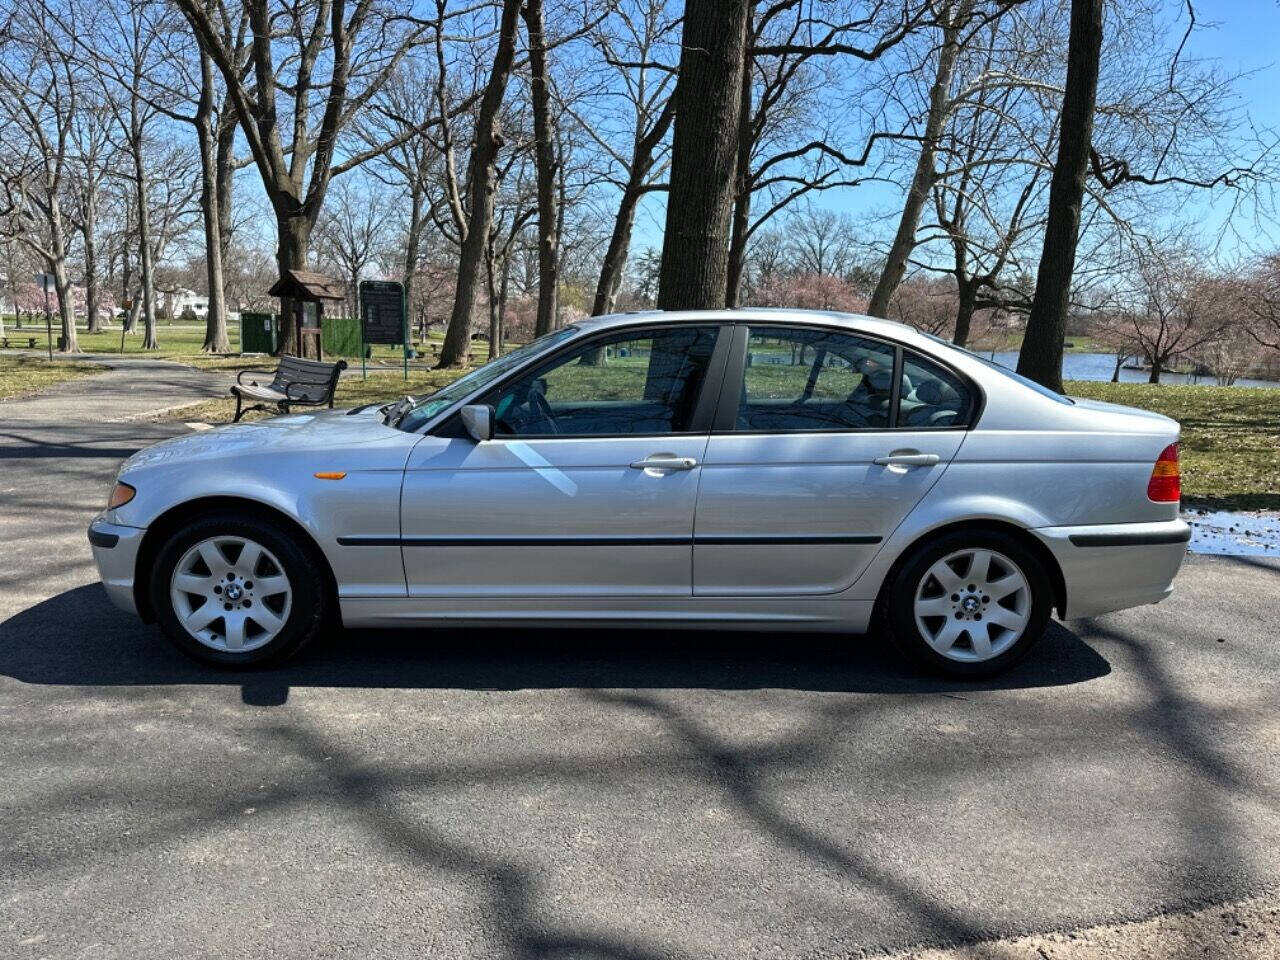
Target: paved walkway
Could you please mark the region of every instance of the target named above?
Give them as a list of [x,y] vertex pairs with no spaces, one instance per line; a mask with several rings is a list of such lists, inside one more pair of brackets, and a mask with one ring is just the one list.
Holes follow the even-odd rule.
[[107,366],[107,372],[95,376],[62,382],[32,397],[0,402],[0,422],[6,425],[19,422],[54,424],[93,422],[123,422],[212,397],[225,396],[234,376],[232,371],[205,371],[162,360],[104,355],[85,355],[74,358]]

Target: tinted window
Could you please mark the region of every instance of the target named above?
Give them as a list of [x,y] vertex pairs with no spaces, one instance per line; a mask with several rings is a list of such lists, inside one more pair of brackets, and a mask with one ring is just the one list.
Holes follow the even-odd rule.
[[973,397],[970,388],[957,376],[941,366],[909,351],[904,351],[903,382],[899,408],[898,427],[903,428],[928,428],[964,426],[968,424],[973,410]]
[[888,345],[849,334],[831,331],[751,326],[749,332],[747,362],[736,425],[739,430],[783,431],[883,428],[889,427],[894,349]]
[[688,430],[715,344],[718,327],[706,326],[633,331],[585,344],[502,387],[484,400],[495,407],[495,433],[499,436],[571,436],[682,432]]

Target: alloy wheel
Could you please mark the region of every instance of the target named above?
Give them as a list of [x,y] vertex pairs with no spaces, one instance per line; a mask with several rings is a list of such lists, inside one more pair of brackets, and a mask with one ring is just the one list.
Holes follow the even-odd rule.
[[991,549],[973,548],[954,552],[938,560],[926,571],[916,589],[913,609],[916,625],[925,641],[940,655],[959,662],[982,662],[1000,656],[1021,637],[1031,618],[1032,604],[1031,590],[1026,576],[1011,559]]

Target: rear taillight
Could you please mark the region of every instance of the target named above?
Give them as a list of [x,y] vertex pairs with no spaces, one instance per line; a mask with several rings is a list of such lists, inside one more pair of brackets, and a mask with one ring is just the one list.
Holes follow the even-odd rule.
[[1147,494],[1150,500],[1156,502],[1179,502],[1181,492],[1180,485],[1179,446],[1177,442],[1168,446],[1161,452],[1154,465],[1148,485]]

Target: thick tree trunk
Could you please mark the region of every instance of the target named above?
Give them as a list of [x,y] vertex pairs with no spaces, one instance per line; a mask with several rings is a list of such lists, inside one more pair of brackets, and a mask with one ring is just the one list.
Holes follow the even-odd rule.
[[887,317],[890,300],[905,275],[910,256],[915,247],[920,218],[936,178],[935,161],[938,140],[945,128],[950,109],[950,85],[959,49],[959,26],[967,21],[973,0],[962,0],[956,7],[951,23],[943,30],[943,42],[939,51],[934,82],[930,92],[929,109],[921,148],[896,232],[867,310],[869,315],[882,318]]
[[676,114],[664,241],[659,280],[658,305],[661,309],[720,308],[725,304],[730,219],[734,195],[741,95],[745,69],[747,29],[751,4],[746,0],[688,0],[685,6],[682,47],[678,79],[674,94]]
[[478,111],[467,185],[468,222],[460,253],[454,301],[439,363],[440,367],[463,366],[468,358],[473,313],[488,236],[491,227],[496,186],[496,159],[502,140],[498,127],[499,115],[514,60],[516,24],[520,9],[520,0],[504,0],[498,42],[493,64]]
[[1110,382],[1114,383],[1118,383],[1120,379],[1120,374],[1124,360],[1128,357],[1125,355],[1117,354],[1112,376]]
[[66,245],[64,228],[59,205],[55,198],[51,204],[51,252],[55,255],[48,263],[48,268],[53,277],[60,323],[60,331],[63,342],[60,352],[69,353],[80,353],[75,323],[73,294],[66,263]]
[[528,36],[531,98],[533,110],[537,202],[538,210],[538,266],[539,272],[538,305],[535,323],[535,336],[542,336],[554,327],[557,310],[559,244],[559,218],[556,190],[556,169],[557,165],[550,96],[543,5],[541,0],[527,0],[522,12]]
[[958,346],[965,346],[969,337],[972,319],[976,307],[977,285],[972,279],[959,284],[958,297],[958,302],[953,342]]
[[230,348],[225,307],[220,212],[218,205],[217,147],[213,125],[213,65],[207,54],[201,53],[202,89],[195,120],[201,168],[200,205],[204,229],[206,253],[206,278],[208,290],[206,330],[202,351],[210,353],[230,353]]
[[1059,149],[1051,182],[1045,235],[1034,296],[1016,371],[1054,390],[1062,390],[1061,368],[1067,316],[1091,141],[1103,32],[1103,0],[1072,0],[1067,70],[1062,112]]
[[[284,212],[277,211],[278,246],[277,259],[279,274],[282,278],[287,270],[306,270],[308,260],[311,224],[305,212],[286,198],[283,202],[290,205]],[[294,300],[281,298],[280,335],[278,343],[278,355],[302,356],[303,345],[297,343],[296,330],[296,308]]]
[[1163,372],[1163,362],[1159,359],[1153,359],[1151,364],[1148,381],[1149,384],[1159,384],[1161,376]]

